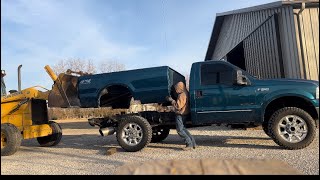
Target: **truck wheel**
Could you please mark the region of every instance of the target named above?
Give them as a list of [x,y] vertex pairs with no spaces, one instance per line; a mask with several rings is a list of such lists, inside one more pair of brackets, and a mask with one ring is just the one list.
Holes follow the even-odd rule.
[[316,133],[316,127],[315,122],[311,116],[308,113],[301,109],[293,107],[286,107],[275,112],[272,116],[270,120],[268,125],[269,133],[272,139],[279,145],[287,149],[292,150],[302,149],[306,147],[312,143],[315,137]]
[[153,131],[152,135],[152,139],[151,141],[152,143],[156,143],[160,142],[164,140],[168,137],[170,130],[169,128],[162,128],[164,127],[158,128],[156,127]]
[[148,121],[145,119],[139,116],[129,116],[122,119],[119,124],[116,135],[117,136],[117,140],[120,146],[125,150],[129,152],[135,152],[140,150],[147,146],[151,141],[152,135],[152,129]]
[[264,123],[262,124],[262,128],[266,135],[268,135],[270,137],[272,136],[269,134],[268,123],[267,121],[266,123]]
[[51,126],[53,133],[51,135],[43,137],[38,137],[37,140],[40,145],[40,146],[45,147],[49,147],[57,145],[60,141],[62,137],[62,130],[59,124],[55,122],[51,121],[49,121],[49,125]]
[[9,156],[15,153],[19,148],[21,144],[22,138],[21,133],[18,128],[11,124],[1,124],[1,156]]

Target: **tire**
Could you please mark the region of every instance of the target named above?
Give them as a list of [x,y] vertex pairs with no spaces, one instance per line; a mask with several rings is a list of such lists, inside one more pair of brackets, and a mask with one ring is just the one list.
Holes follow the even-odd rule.
[[293,150],[302,149],[310,145],[313,141],[315,137],[316,133],[316,128],[315,121],[308,113],[301,109],[294,107],[287,107],[277,111],[272,115],[268,124],[268,130],[271,137],[274,141],[276,143],[280,146],[284,147],[286,149]]
[[157,143],[162,141],[165,140],[168,136],[170,132],[170,129],[168,128],[161,127],[157,127],[153,130],[152,135],[151,143]]
[[17,152],[20,147],[22,139],[21,133],[19,129],[13,125],[11,124],[1,124],[1,156],[8,156],[12,155]]
[[38,137],[37,140],[40,145],[40,146],[45,147],[49,147],[57,145],[61,141],[62,137],[62,130],[59,124],[55,122],[51,121],[49,121],[49,125],[51,126],[53,133],[51,135],[43,137]]
[[267,122],[262,124],[262,128],[266,135],[268,135],[270,138],[271,136],[269,133],[268,122]]
[[117,140],[120,146],[125,150],[129,152],[135,152],[139,151],[145,147],[151,142],[152,134],[152,130],[151,126],[147,120],[139,116],[130,116],[122,118],[119,124],[116,135],[117,136]]

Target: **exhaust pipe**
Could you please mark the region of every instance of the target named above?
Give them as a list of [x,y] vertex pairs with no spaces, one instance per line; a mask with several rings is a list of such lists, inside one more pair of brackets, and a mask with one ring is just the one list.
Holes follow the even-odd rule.
[[103,128],[99,129],[99,134],[100,132],[101,136],[106,136],[113,135],[115,132],[115,128],[111,127],[107,127],[109,128]]
[[22,91],[21,90],[21,71],[22,65],[19,65],[18,68],[18,92]]

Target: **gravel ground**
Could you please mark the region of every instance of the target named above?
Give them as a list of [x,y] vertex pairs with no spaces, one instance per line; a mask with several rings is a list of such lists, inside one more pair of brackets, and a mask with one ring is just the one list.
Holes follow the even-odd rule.
[[56,121],[63,127],[63,137],[61,143],[57,146],[50,148],[39,147],[36,140],[31,140],[23,141],[21,148],[17,153],[12,156],[6,157],[1,157],[1,174],[104,174],[113,174],[118,167],[128,163],[158,160],[203,158],[224,159],[274,159],[284,161],[303,174],[308,174],[319,175],[319,134],[310,146],[302,150],[291,151],[282,149],[277,145],[261,130],[233,130],[223,127],[207,127],[190,129],[191,134],[193,134],[200,148],[194,151],[186,152],[181,150],[183,143],[174,130],[171,131],[169,136],[163,143],[157,144],[151,144],[142,151],[134,153],[125,152],[121,151],[110,156],[106,156],[106,150],[111,147],[119,147],[116,140],[115,135],[107,137],[101,137],[98,132],[98,129],[89,126],[86,120],[67,120],[63,121]]

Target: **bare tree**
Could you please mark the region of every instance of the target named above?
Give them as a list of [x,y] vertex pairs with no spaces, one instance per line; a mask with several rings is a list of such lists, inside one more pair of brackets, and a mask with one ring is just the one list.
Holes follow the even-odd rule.
[[86,68],[86,72],[94,74],[97,72],[96,69],[96,67],[92,61],[93,60],[88,60],[87,63]]
[[125,65],[116,61],[108,61],[104,62],[101,62],[99,66],[100,72],[103,73],[117,72],[122,71],[126,69]]
[[66,72],[68,68],[68,66],[65,60],[59,60],[59,61],[58,63],[53,65],[52,68],[54,72],[58,75],[58,74]]
[[69,69],[73,70],[74,71],[80,71],[88,73],[95,74],[96,72],[96,67],[92,61],[93,60],[83,60],[78,58],[76,59],[63,59],[61,60],[56,64],[52,66],[53,69],[56,74],[64,73]]
[[85,72],[86,70],[85,71],[86,67],[86,62],[85,60],[77,59],[68,59],[67,61],[67,65],[69,68],[70,69],[74,71],[81,71]]

